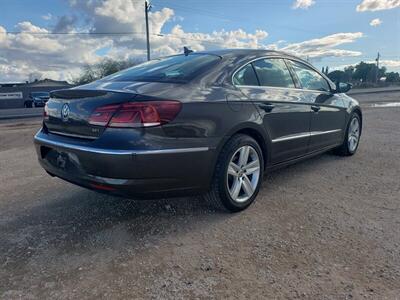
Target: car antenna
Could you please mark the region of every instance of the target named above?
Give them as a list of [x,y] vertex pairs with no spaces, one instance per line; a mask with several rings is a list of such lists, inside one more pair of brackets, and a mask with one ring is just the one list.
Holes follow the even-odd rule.
[[191,53],[195,51],[189,49],[188,47],[184,46],[184,55],[187,56]]

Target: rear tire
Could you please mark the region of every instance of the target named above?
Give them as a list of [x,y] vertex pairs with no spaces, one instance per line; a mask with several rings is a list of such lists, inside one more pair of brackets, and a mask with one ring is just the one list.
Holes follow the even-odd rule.
[[257,196],[263,178],[264,168],[264,162],[262,150],[256,141],[250,136],[243,134],[237,134],[230,139],[224,146],[219,156],[216,166],[211,186],[205,198],[209,204],[219,209],[223,209],[233,212],[238,212],[243,210],[252,204]]
[[361,119],[359,113],[353,112],[350,117],[349,121],[347,125],[345,137],[342,145],[335,149],[334,148],[334,153],[341,156],[351,156],[355,154],[358,148],[361,136]]

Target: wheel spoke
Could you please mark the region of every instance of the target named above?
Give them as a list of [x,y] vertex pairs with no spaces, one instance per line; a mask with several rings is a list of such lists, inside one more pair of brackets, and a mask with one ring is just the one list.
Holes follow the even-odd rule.
[[245,172],[245,174],[250,175],[254,173],[259,170],[260,167],[259,160],[255,160],[251,162],[244,166]]
[[238,178],[235,178],[232,188],[231,192],[231,196],[235,201],[238,197],[242,186],[242,180]]
[[230,162],[228,168],[228,174],[236,177],[237,176],[239,171],[240,171],[240,167],[236,164],[232,162]]
[[351,131],[353,133],[355,129],[356,123],[356,119],[353,119],[351,123],[350,129],[350,133]]
[[349,147],[352,152],[355,148],[357,144],[357,139],[353,136],[352,135],[349,139]]
[[243,146],[240,152],[239,161],[239,166],[243,166],[246,165],[248,160],[250,148],[249,146]]
[[244,192],[245,192],[247,196],[251,196],[253,194],[254,190],[252,185],[248,177],[246,176],[248,175],[244,175],[243,178],[243,186]]

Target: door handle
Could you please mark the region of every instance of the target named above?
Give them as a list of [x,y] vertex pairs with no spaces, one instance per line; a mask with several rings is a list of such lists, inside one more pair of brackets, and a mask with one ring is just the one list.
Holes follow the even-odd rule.
[[258,104],[259,107],[260,108],[265,111],[268,112],[272,111],[274,109],[275,105],[268,103],[262,103]]
[[312,105],[311,108],[314,112],[318,112],[321,108],[320,106]]

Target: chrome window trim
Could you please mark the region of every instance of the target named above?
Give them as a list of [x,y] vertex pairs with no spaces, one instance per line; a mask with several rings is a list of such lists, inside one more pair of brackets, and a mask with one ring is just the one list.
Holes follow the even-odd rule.
[[[233,80],[236,73],[249,64],[255,61],[262,59],[267,59],[271,58],[274,59],[291,60],[305,65],[309,67],[320,75],[326,80],[324,76],[323,76],[313,67],[298,59],[293,58],[289,58],[277,55],[273,55],[269,56],[264,56],[253,59],[247,62],[235,70],[231,77],[231,84],[236,87],[241,88],[241,87],[254,88],[266,88],[271,89],[269,88],[277,89],[292,90],[310,92],[315,92],[331,94],[331,91],[309,90],[310,89],[296,88],[275,87],[271,86],[265,86],[257,85],[259,86],[245,85],[236,85]],[[290,72],[289,67],[287,67],[289,72]],[[330,86],[329,82],[327,82],[329,87]]]
[[329,94],[331,93],[326,91],[312,90],[297,88],[288,88],[280,87],[264,86],[260,86],[242,85],[235,85],[236,87],[243,88],[257,88],[272,89],[289,90],[301,91],[308,92],[315,92]]
[[272,140],[272,143],[276,143],[285,141],[297,139],[302,138],[315,136],[333,133],[340,132],[343,130],[341,129],[333,129],[335,130],[323,131],[316,131],[304,133],[295,134],[295,135],[286,136]]
[[200,147],[186,148],[166,149],[144,150],[126,150],[108,149],[96,148],[85,146],[79,145],[75,145],[67,143],[49,140],[35,135],[34,140],[35,143],[41,145],[47,145],[66,149],[70,149],[75,150],[99,154],[114,155],[137,155],[160,154],[171,154],[182,153],[201,152],[208,151],[210,147]]

